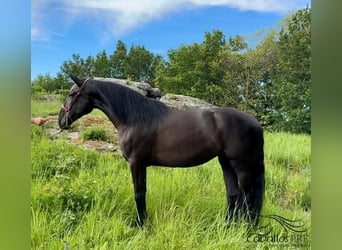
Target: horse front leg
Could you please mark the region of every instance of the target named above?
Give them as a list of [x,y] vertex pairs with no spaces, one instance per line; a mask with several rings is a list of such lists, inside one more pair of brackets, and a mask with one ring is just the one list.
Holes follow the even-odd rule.
[[137,163],[130,163],[131,172],[133,180],[134,188],[135,199],[138,216],[136,220],[137,225],[139,226],[143,226],[145,218],[146,218],[146,166],[141,165]]

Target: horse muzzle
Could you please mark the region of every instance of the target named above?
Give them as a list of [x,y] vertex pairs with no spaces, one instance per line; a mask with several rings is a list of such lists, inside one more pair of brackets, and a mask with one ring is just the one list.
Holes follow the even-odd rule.
[[65,129],[69,129],[72,123],[72,122],[69,116],[69,113],[64,111],[65,110],[61,110],[58,117],[58,124],[60,128],[60,129],[65,130]]

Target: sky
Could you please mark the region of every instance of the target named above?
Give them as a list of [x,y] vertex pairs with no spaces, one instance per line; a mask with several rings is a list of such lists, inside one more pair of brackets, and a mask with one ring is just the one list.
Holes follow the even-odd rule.
[[222,31],[226,38],[242,35],[252,44],[258,31],[265,31],[279,27],[280,20],[294,11],[311,5],[309,0],[177,0],[61,0],[31,0],[31,79],[35,79],[38,74],[55,76],[63,62],[70,60],[73,54],[80,54],[84,59],[89,55],[95,56],[104,49],[108,55],[112,54],[118,40],[124,41],[128,49],[133,45],[145,46],[145,48],[153,53],[166,56],[169,49],[176,49],[183,44],[199,43],[203,41],[205,32],[210,32],[216,29]]

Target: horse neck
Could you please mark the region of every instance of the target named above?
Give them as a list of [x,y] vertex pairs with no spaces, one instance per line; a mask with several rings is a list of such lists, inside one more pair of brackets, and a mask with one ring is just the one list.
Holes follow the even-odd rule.
[[135,90],[125,89],[125,87],[114,84],[101,83],[97,82],[97,87],[93,91],[95,101],[96,99],[95,107],[103,111],[112,122],[117,129],[123,128],[129,126],[151,125],[153,122],[157,121],[170,110],[167,107],[160,103],[154,102],[146,97],[144,97],[134,91]]
[[114,110],[113,105],[108,95],[108,92],[103,91],[99,89],[97,89],[94,100],[95,100],[95,105],[94,103],[95,108],[96,108],[102,111],[114,125],[118,130],[123,126],[125,125],[119,118],[119,117],[115,112],[115,108]]

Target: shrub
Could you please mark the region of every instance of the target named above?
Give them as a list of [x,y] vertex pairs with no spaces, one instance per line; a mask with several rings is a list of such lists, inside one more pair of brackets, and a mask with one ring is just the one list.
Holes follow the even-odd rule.
[[104,127],[100,126],[95,126],[97,127],[92,127],[82,132],[81,136],[83,140],[92,140],[103,141],[112,142],[112,140],[109,134],[109,130]]

